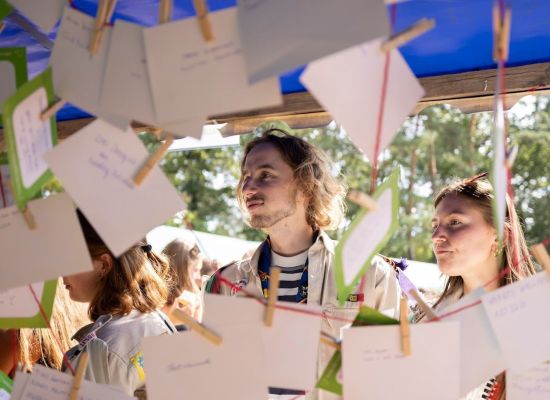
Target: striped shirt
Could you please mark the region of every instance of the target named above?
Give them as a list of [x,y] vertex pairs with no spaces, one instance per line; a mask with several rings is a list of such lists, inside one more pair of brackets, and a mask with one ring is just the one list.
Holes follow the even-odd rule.
[[278,292],[278,301],[296,302],[296,298],[300,285],[308,255],[308,250],[305,251],[293,256],[283,256],[272,251],[271,256],[272,266],[277,266],[281,268],[280,281]]

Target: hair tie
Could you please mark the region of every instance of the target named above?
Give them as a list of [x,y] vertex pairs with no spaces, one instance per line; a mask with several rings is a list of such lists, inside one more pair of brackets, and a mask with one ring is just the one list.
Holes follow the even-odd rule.
[[144,252],[149,253],[152,251],[152,246],[149,244],[141,246],[141,248]]

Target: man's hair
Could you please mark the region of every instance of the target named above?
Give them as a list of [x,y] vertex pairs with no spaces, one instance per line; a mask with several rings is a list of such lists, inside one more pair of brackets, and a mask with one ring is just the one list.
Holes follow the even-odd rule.
[[88,315],[92,321],[97,320],[101,315],[110,314],[114,316],[123,316],[129,314],[134,308],[143,313],[151,312],[164,306],[169,293],[170,279],[168,262],[164,256],[159,255],[152,251],[146,241],[142,240],[132,246],[119,257],[115,257],[82,213],[78,210],[79,221],[92,259],[97,260],[104,254],[111,256],[113,263],[112,267],[106,275],[100,280],[98,289],[88,308]]
[[[292,168],[298,187],[306,197],[307,201],[306,215],[307,223],[314,229],[330,230],[337,228],[344,215],[345,209],[344,199],[346,191],[346,186],[332,175],[332,163],[324,152],[300,138],[291,135],[280,129],[270,129],[257,138],[247,144],[241,166],[241,176],[237,189],[237,199],[241,209],[246,210],[246,204],[242,189],[244,180],[243,172],[246,159],[250,151],[258,145],[266,143],[272,144],[279,152],[286,163]],[[278,132],[282,134],[277,136],[273,133]]]

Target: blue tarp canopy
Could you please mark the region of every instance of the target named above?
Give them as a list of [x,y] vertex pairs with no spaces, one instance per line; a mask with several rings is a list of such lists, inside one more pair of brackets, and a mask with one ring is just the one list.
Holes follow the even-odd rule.
[[[496,68],[492,56],[492,0],[409,0],[397,3],[396,31],[402,30],[422,18],[426,17],[436,19],[436,28],[402,47],[401,52],[417,77],[425,77]],[[512,14],[509,66],[518,66],[550,61],[550,0],[508,0]],[[9,15],[6,20],[6,27],[0,36],[0,47],[26,47],[30,78],[44,70],[47,66],[51,51],[26,32]],[[114,19],[122,19],[148,26],[156,25],[158,18],[159,0],[118,0],[115,12]],[[280,77],[283,94],[306,91],[298,79],[303,68],[299,68]],[[174,0],[173,19],[189,18],[195,14],[192,0]],[[97,12],[98,0],[72,0],[74,7],[92,16]],[[58,115],[59,120],[80,118],[88,115],[72,106],[66,106]],[[210,12],[237,5],[235,0],[207,0]],[[50,40],[55,41],[57,25],[52,32],[46,34]]]

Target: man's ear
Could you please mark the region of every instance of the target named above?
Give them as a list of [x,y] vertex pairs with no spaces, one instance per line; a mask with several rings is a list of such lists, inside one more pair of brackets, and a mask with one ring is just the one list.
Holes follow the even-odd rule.
[[101,264],[100,269],[99,271],[102,278],[106,276],[111,270],[113,267],[113,260],[112,256],[108,253],[104,253],[100,255],[99,260]]

